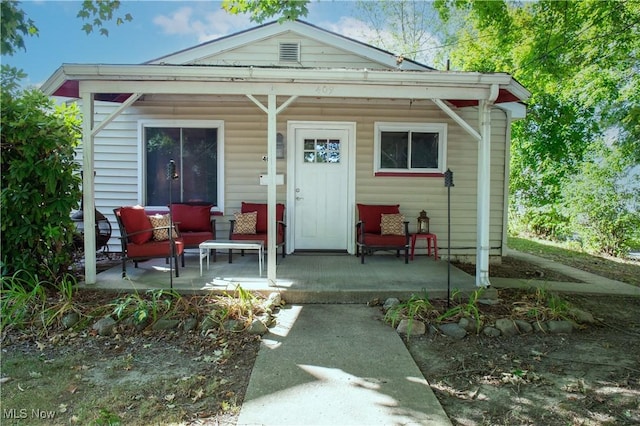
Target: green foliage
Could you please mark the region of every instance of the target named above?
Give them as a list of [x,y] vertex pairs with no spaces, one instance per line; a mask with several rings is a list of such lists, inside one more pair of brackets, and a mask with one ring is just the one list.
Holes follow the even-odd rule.
[[40,285],[37,277],[23,271],[17,271],[11,276],[4,276],[0,277],[0,312],[1,316],[0,321],[0,332],[4,332],[6,326],[10,326],[21,329],[32,323],[33,318],[37,312],[44,310],[46,299],[46,292],[43,286]]
[[514,315],[518,316],[524,314],[525,318],[534,318],[538,323],[549,320],[566,320],[571,318],[571,306],[568,301],[556,294],[548,291],[544,288],[538,287],[528,291],[521,302],[514,305]]
[[[84,0],[80,11],[76,16],[85,22],[81,29],[87,34],[92,33],[96,28],[101,35],[108,36],[110,31],[104,25],[114,19],[114,12],[118,11],[121,5],[120,0]],[[130,22],[134,19],[128,12],[125,15],[116,17],[115,20],[117,26],[124,24],[125,21]]]
[[407,319],[407,336],[410,336],[414,320],[425,321],[425,322],[432,321],[437,323],[445,321],[449,321],[463,317],[475,320],[478,332],[482,324],[482,318],[478,304],[478,300],[481,296],[484,290],[480,289],[471,293],[465,302],[459,291],[454,291],[451,299],[457,305],[443,311],[439,308],[433,305],[426,294],[424,297],[413,295],[406,301],[398,304],[390,308],[385,314],[384,321],[391,324],[394,329],[402,319]]
[[1,154],[1,228],[2,236],[1,245],[3,274],[12,275],[18,271],[25,271],[47,282],[56,283],[56,277],[64,276],[72,262],[72,239],[76,228],[70,218],[70,212],[77,207],[80,197],[78,167],[74,160],[74,152],[80,140],[80,121],[77,107],[64,105],[55,106],[53,101],[37,90],[17,92],[9,77],[6,88],[3,80],[1,105],[1,123],[2,131],[0,144]]
[[115,413],[108,409],[104,408],[100,408],[97,418],[90,424],[97,426],[121,426],[122,422],[121,418]]
[[119,319],[131,316],[135,325],[145,325],[152,324],[157,321],[160,316],[171,312],[177,301],[181,299],[180,295],[174,291],[170,291],[161,289],[147,291],[144,296],[137,292],[118,299],[113,303],[114,308],[112,313]]
[[[80,313],[75,305],[74,296],[77,283],[73,276],[66,274],[54,283],[44,281],[40,281],[38,277],[24,271],[19,271],[11,276],[4,276],[0,278],[1,285],[0,294],[1,331],[8,327],[14,327],[20,329],[24,329],[28,327],[34,327],[38,335],[46,333],[49,326],[61,320],[64,315],[72,311]],[[57,298],[47,295],[47,289],[52,289]]]
[[0,51],[2,55],[13,55],[18,49],[26,50],[24,40],[24,36],[38,36],[38,29],[32,20],[27,18],[25,12],[19,7],[20,3],[16,1],[2,0],[0,4]]
[[476,332],[479,333],[482,323],[482,319],[478,304],[478,300],[483,292],[484,290],[480,289],[472,292],[469,296],[466,302],[464,302],[462,297],[460,297],[460,293],[456,291],[452,296],[452,301],[459,304],[450,308],[442,314],[438,316],[437,321],[440,322],[446,320],[463,318],[473,319],[476,324]]
[[390,323],[395,328],[402,319],[407,319],[407,336],[410,336],[414,320],[426,320],[437,315],[437,311],[429,300],[428,295],[421,297],[414,294],[408,300],[392,307],[385,313],[384,321]]
[[262,301],[259,297],[237,285],[234,294],[224,292],[223,295],[214,297],[215,306],[210,315],[213,321],[221,326],[228,320],[234,320],[240,322],[244,327],[248,327],[255,316],[265,312]]
[[279,21],[282,22],[289,20],[295,20],[308,14],[308,10],[307,5],[310,0],[222,0],[222,8],[232,14],[250,14],[250,20],[254,22],[261,23],[276,16],[280,16]]
[[629,169],[628,160],[621,149],[607,147],[604,143],[595,143],[590,160],[583,163],[580,173],[567,180],[564,186],[564,209],[574,229],[588,251],[624,257],[632,247],[640,246],[640,173],[627,173]]
[[434,4],[446,21],[457,13],[465,15],[467,24],[450,45],[449,55],[454,69],[491,72],[508,72],[532,92],[526,120],[514,124],[512,131],[512,144],[511,186],[512,202],[510,215],[526,225],[528,230],[544,236],[559,237],[567,233],[572,223],[563,208],[563,185],[583,170],[581,165],[589,153],[591,143],[613,129],[619,134],[615,141],[632,164],[640,164],[640,76],[638,78],[640,42],[640,2],[566,1],[515,2],[504,1],[483,2],[466,0],[438,0]]

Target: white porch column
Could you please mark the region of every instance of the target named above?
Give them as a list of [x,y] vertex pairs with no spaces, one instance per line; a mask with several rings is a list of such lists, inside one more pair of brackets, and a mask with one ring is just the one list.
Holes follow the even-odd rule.
[[82,131],[83,135],[82,139],[83,159],[83,181],[82,185],[83,197],[84,244],[85,270],[85,284],[96,284],[96,277],[97,273],[96,264],[96,237],[95,232],[88,232],[95,229],[94,174],[94,138],[93,131],[94,105],[94,97],[93,93],[82,90],[82,83],[80,83],[80,94],[82,101]]
[[276,262],[277,258],[276,245],[277,234],[276,219],[276,138],[277,114],[276,95],[270,94],[268,97],[268,103],[267,112],[268,116],[267,131],[268,135],[267,160],[268,181],[267,190],[268,226],[267,230],[268,234],[267,278],[269,286],[276,286]]
[[489,273],[489,261],[490,241],[489,237],[490,217],[490,174],[491,126],[491,110],[492,102],[487,100],[482,100],[479,104],[479,112],[480,130],[481,138],[479,142],[478,149],[477,190],[477,237],[476,260],[476,287],[486,287],[490,286]]

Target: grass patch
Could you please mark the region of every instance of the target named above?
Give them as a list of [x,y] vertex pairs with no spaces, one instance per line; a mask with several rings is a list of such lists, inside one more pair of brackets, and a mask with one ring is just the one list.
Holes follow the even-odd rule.
[[615,258],[598,256],[587,253],[570,244],[558,243],[540,240],[517,237],[508,237],[508,244],[509,248],[522,252],[531,254],[598,275],[623,282],[640,287],[640,262]]

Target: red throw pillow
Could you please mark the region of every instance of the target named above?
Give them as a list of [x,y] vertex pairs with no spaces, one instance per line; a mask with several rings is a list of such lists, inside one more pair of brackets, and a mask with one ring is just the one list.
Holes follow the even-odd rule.
[[190,231],[195,232],[211,231],[212,229],[210,218],[211,205],[205,205],[171,204],[171,210],[173,217],[173,221],[178,224],[178,229],[182,232],[186,232]]
[[141,232],[130,237],[130,241],[136,244],[143,244],[151,240],[153,235],[151,223],[143,207],[138,205],[139,206],[131,206],[121,207],[120,214],[121,219],[127,233],[128,235],[139,231],[148,230],[147,232]]
[[365,222],[365,233],[381,233],[381,222],[382,214],[399,214],[399,205],[373,205],[357,204],[360,220]]

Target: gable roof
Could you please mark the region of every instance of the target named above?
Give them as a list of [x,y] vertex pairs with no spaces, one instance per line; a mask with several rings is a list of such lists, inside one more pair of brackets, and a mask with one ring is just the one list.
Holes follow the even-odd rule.
[[[445,100],[457,107],[473,106],[483,99],[490,99],[498,104],[525,101],[531,94],[509,74],[447,71],[440,71],[417,62],[405,59],[398,65],[396,55],[389,52],[320,28],[302,21],[290,21],[283,23],[273,22],[208,42],[138,65],[64,64],[42,85],[41,90],[48,95],[79,98],[81,81],[97,100],[123,102],[133,93],[232,94],[271,94],[307,96],[380,98],[433,98]],[[318,46],[329,46],[328,50],[341,51],[346,58],[366,58],[352,67],[350,60],[335,66],[323,66],[322,59],[306,62],[312,67],[297,63],[293,66],[282,66],[277,63],[257,64],[255,47],[262,48],[261,41],[272,39],[286,40],[292,38],[281,34],[294,34],[306,39],[316,41]],[[216,59],[221,53],[233,51],[245,58],[240,63],[230,65]],[[246,46],[254,46],[253,53],[242,49]],[[374,65],[371,69],[363,64]],[[325,56],[320,52],[315,56]]]
[[300,20],[281,22],[276,21],[265,24],[207,42],[145,62],[145,64],[153,64],[192,65],[209,56],[232,50],[252,43],[281,35],[297,35],[315,40],[337,49],[362,57],[379,64],[385,69],[430,71],[436,69],[406,58],[398,66],[396,54],[330,31]]

